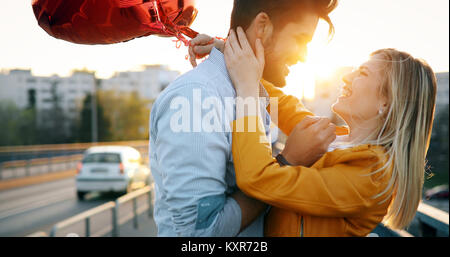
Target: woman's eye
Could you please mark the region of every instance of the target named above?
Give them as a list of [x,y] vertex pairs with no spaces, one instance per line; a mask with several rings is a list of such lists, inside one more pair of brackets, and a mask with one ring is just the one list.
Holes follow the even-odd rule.
[[359,70],[360,75],[364,76],[368,76],[369,75],[365,72],[360,70],[360,72]]

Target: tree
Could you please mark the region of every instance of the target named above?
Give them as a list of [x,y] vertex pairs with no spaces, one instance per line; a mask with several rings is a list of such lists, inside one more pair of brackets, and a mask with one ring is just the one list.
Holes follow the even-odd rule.
[[0,146],[27,145],[36,144],[38,141],[36,130],[36,111],[32,108],[22,110],[17,107],[14,103],[10,102],[0,102],[0,129],[1,133],[0,140]]
[[[84,99],[82,109],[80,113],[80,117],[78,125],[77,141],[82,142],[92,142],[92,114],[91,101],[92,95],[88,94]],[[98,139],[100,142],[111,141],[110,120],[105,116],[103,107],[100,102],[98,94],[97,97],[97,105],[96,103],[97,111],[97,117]]]
[[432,135],[429,149],[427,155],[427,165],[431,172],[432,177],[426,180],[425,187],[428,188],[432,187],[436,185],[444,184],[448,184],[449,174],[449,106],[441,108],[435,117],[433,127],[433,131]]
[[111,123],[112,140],[115,141],[138,140],[144,140],[148,139],[149,133],[149,127],[148,120],[150,112],[150,108],[149,107],[152,101],[142,99],[136,92],[128,93],[121,93],[119,94],[113,91],[99,91],[99,101],[104,110],[104,114]]

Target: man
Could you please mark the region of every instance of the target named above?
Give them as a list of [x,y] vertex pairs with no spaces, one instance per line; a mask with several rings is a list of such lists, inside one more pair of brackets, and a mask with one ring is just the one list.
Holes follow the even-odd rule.
[[[264,216],[266,205],[243,194],[236,186],[231,149],[231,132],[228,124],[235,118],[234,108],[227,108],[230,99],[234,99],[236,95],[227,71],[223,54],[214,48],[208,59],[193,70],[178,78],[161,94],[153,106],[150,121],[150,164],[155,183],[156,198],[154,216],[158,229],[158,236],[263,236]],[[285,78],[288,74],[287,67],[305,59],[307,43],[312,39],[319,17],[329,21],[328,14],[337,4],[332,0],[309,0],[235,0],[231,20],[231,29],[240,26],[244,28],[252,45],[258,37],[262,39],[266,52],[266,66],[264,72],[264,79],[279,86],[285,86]],[[265,130],[269,133],[270,117],[265,106],[261,106],[265,113]],[[317,145],[302,145],[305,151]],[[261,96],[267,96],[267,92],[261,87]]]

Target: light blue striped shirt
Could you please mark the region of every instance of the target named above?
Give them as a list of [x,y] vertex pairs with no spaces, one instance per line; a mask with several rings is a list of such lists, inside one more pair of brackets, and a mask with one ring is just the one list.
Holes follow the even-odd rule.
[[[221,237],[242,236],[256,237],[263,236],[264,214],[260,215],[256,220],[243,231],[239,233],[241,222],[241,210],[236,201],[230,196],[236,189],[235,173],[232,157],[232,134],[230,128],[230,123],[235,117],[235,108],[226,108],[228,99],[232,99],[233,105],[236,94],[228,74],[223,54],[214,48],[208,59],[189,72],[179,77],[164,90],[153,105],[150,118],[150,160],[151,170],[155,183],[155,195],[154,218],[158,228],[158,236],[217,236]],[[266,131],[269,131],[270,117],[264,107],[266,115],[265,123]],[[207,131],[212,127],[219,130]],[[220,123],[213,122],[220,119]]]

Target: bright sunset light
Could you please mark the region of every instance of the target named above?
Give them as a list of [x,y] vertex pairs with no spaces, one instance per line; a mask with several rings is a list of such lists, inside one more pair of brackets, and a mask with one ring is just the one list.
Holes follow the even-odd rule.
[[300,63],[290,68],[290,74],[287,79],[288,84],[285,90],[285,92],[296,96],[302,98],[302,97],[308,100],[313,100],[315,96],[315,83],[316,79],[325,79],[335,71],[343,63],[339,59],[336,54],[328,50],[329,43],[328,30],[328,25],[325,21],[320,21],[313,39],[308,45],[308,55],[306,63]]
[[[285,91],[291,94],[309,99],[314,98],[314,87],[315,77],[324,78],[339,66],[355,66],[367,60],[370,53],[377,49],[390,47],[409,52],[413,55],[427,60],[436,72],[448,71],[448,46],[449,42],[448,25],[448,0],[419,1],[399,0],[394,2],[387,0],[374,1],[350,0],[342,0],[330,16],[336,28],[336,34],[330,43],[327,36],[328,26],[325,21],[320,21],[314,39],[309,45],[308,59],[306,63],[291,67],[291,71]],[[95,71],[98,78],[108,78],[119,71],[139,70],[142,65],[157,64],[167,65],[171,69],[184,73],[192,68],[185,58],[187,50],[184,46],[177,50],[172,39],[153,36],[135,39],[128,42],[110,45],[78,45],[53,38],[39,27],[33,14],[30,1],[4,1],[0,14],[0,29],[2,36],[0,43],[0,68],[5,70],[17,68],[32,69],[33,74],[47,76],[54,74],[69,76],[72,70],[85,68]],[[229,23],[233,0],[196,0],[198,15],[192,26],[195,31],[213,36],[225,37],[228,31]],[[417,35],[416,30],[421,30],[421,36]],[[398,12],[400,7],[403,12]]]
[[[449,0],[67,0],[1,0],[0,6],[0,237],[134,237],[146,238],[146,253],[171,256],[258,255],[283,256],[284,241],[271,242],[270,237],[449,237],[449,223]],[[229,37],[230,24],[248,28],[237,38]],[[174,237],[169,246],[160,243],[158,237]],[[36,247],[25,246],[35,253],[44,248],[41,240]],[[373,52],[386,53],[387,58],[370,57]],[[426,247],[437,253],[439,249],[427,243]],[[292,240],[292,252],[301,247]],[[261,38],[264,54],[257,47]],[[101,250],[118,248],[105,245]],[[203,57],[194,62],[195,54]]]

